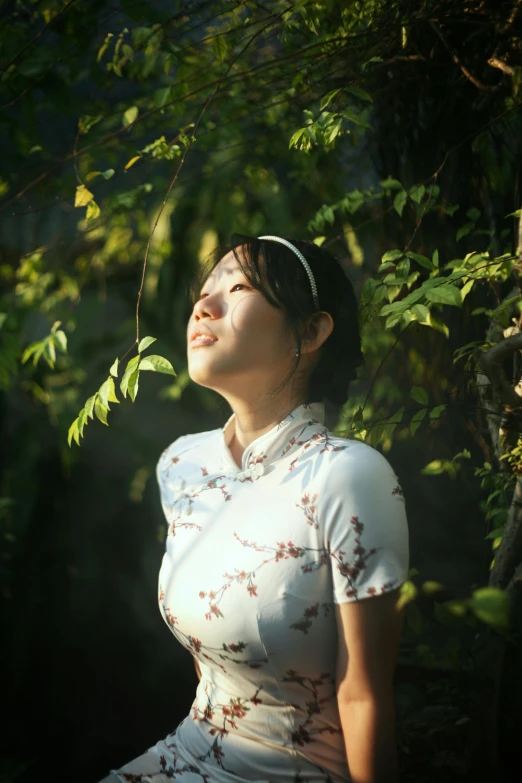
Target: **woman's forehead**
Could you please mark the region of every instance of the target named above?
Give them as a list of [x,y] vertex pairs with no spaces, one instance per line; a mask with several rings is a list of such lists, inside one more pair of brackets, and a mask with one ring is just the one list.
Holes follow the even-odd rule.
[[229,251],[216,265],[212,271],[205,280],[209,281],[218,280],[224,277],[231,275],[237,271],[241,271],[233,251]]

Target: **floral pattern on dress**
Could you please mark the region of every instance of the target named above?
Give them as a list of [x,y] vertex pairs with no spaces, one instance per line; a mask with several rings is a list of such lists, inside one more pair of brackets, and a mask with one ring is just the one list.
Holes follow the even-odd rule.
[[172,779],[187,783],[341,783],[350,781],[335,689],[337,637],[335,602],[358,600],[392,590],[408,577],[408,552],[404,494],[388,461],[372,447],[334,435],[324,425],[324,405],[315,403],[300,406],[246,448],[239,467],[228,449],[233,416],[222,429],[181,437],[162,452],[157,471],[168,536],[158,581],[159,610],[174,637],[200,664],[202,676],[187,717],[166,738],[115,772],[124,783],[164,783]]

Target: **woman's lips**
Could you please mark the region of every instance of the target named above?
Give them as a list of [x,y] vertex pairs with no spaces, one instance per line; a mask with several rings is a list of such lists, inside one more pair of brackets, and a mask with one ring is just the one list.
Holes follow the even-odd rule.
[[190,343],[191,347],[200,347],[204,346],[209,345],[217,341],[217,338],[206,335],[198,335],[193,339],[192,339]]

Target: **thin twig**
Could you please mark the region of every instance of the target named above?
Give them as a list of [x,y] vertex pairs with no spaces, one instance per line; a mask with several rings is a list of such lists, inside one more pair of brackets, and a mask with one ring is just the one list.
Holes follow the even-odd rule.
[[435,32],[440,38],[455,63],[466,77],[479,89],[492,92],[497,91],[500,87],[502,82],[500,82],[496,85],[487,85],[482,82],[471,74],[469,70],[462,62],[442,31],[436,23],[430,20],[429,24]]

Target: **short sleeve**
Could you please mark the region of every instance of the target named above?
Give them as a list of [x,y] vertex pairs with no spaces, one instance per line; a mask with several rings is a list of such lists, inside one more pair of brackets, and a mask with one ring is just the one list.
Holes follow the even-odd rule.
[[361,442],[354,441],[344,450],[338,451],[329,466],[327,488],[322,508],[324,536],[332,571],[333,599],[336,604],[354,601],[388,592],[398,587],[407,579],[409,564],[409,538],[404,496],[396,475],[387,459],[374,448]]

